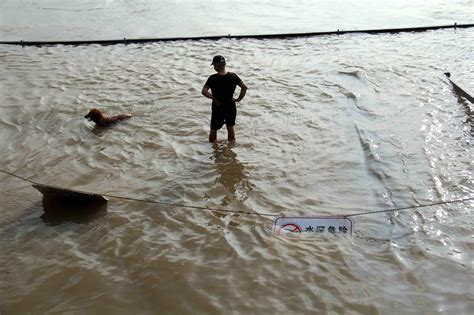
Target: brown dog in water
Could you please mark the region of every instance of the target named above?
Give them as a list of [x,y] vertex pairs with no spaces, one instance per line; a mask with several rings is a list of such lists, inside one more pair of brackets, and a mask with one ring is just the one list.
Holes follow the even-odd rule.
[[128,119],[129,118],[133,116],[130,114],[122,114],[114,116],[108,116],[104,114],[99,110],[95,108],[94,108],[90,110],[88,114],[84,116],[87,119],[96,123],[96,125],[101,126],[108,126],[122,120]]

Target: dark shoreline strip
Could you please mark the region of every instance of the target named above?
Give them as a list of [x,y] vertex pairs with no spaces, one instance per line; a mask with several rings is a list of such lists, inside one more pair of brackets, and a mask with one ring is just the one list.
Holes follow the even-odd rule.
[[469,28],[474,27],[474,24],[459,24],[455,23],[450,25],[420,27],[398,28],[383,29],[363,30],[350,30],[346,31],[342,30],[323,32],[294,33],[284,34],[241,35],[227,35],[211,36],[189,37],[152,38],[133,39],[99,40],[69,41],[0,41],[0,44],[11,45],[34,46],[68,45],[91,45],[95,44],[100,45],[131,44],[157,42],[177,41],[186,40],[218,40],[226,38],[231,39],[280,39],[300,37],[307,37],[331,35],[339,35],[357,33],[377,34],[386,33],[419,32],[442,29],[457,28]]

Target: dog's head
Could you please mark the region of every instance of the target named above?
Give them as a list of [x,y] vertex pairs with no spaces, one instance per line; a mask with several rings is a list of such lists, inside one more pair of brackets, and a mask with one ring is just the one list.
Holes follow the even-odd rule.
[[103,115],[100,110],[94,108],[90,110],[88,114],[84,116],[84,117],[90,121],[93,121],[97,123],[103,116]]

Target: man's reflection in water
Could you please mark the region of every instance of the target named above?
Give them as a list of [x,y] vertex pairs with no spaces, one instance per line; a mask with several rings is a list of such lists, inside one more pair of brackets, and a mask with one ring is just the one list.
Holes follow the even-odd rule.
[[225,189],[225,195],[221,202],[221,206],[226,207],[230,205],[234,201],[244,202],[248,198],[248,194],[251,189],[251,185],[248,178],[245,173],[245,166],[237,159],[237,155],[232,149],[236,146],[232,144],[221,145],[217,144],[214,147],[214,158],[217,168],[218,173],[217,175],[216,184],[221,184]]

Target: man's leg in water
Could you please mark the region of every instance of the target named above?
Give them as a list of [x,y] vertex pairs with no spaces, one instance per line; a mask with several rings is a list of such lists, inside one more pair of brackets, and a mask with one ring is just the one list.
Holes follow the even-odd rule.
[[209,142],[213,143],[216,140],[217,136],[217,130],[215,130],[211,129],[209,135]]
[[234,127],[227,127],[228,135],[228,141],[234,141],[235,139],[235,134]]

